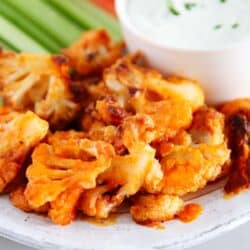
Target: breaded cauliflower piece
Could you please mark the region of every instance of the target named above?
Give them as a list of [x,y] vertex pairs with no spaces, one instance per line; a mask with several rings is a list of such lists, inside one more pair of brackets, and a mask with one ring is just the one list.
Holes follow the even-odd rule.
[[165,194],[181,196],[190,192],[194,192],[203,187],[210,181],[214,180],[218,177],[221,172],[223,164],[228,160],[230,156],[230,152],[227,147],[226,143],[219,145],[214,145],[200,144],[193,147],[189,147],[177,146],[172,149],[171,153],[162,159],[160,163],[163,169],[164,175],[162,186],[162,192]]
[[[155,150],[147,144],[137,143],[130,150],[128,155],[121,156],[117,156],[113,158],[111,167],[101,174],[99,180],[104,183],[113,183],[116,187],[121,186],[116,196],[116,199],[123,199],[126,197],[133,195],[137,192],[143,187],[149,193],[152,189],[157,188],[157,184],[161,181],[162,177],[163,177],[160,164],[155,158]],[[150,186],[150,190],[146,189]]]
[[103,69],[109,66],[115,62],[122,54],[124,46],[123,44],[113,44],[112,40],[108,34],[105,30],[92,30],[94,31],[89,31],[83,34],[81,38],[70,46],[69,48],[63,50],[63,54],[69,58],[70,64],[75,70],[76,68],[77,73],[83,76],[101,73]]
[[194,192],[203,187],[209,182],[214,180],[221,174],[223,166],[230,159],[230,151],[227,146],[227,143],[224,136],[224,117],[222,114],[211,108],[204,107],[198,110],[194,115],[193,121],[189,131],[191,138],[191,143],[175,145],[174,143],[170,141],[168,147],[165,145],[166,152],[161,153],[162,157],[161,164],[164,172],[163,187],[163,192],[167,194],[180,196],[190,192]]
[[7,186],[15,179],[20,172],[22,167],[30,152],[46,135],[48,131],[48,123],[40,118],[36,115],[30,111],[23,114],[11,111],[7,108],[3,107],[0,110],[0,138],[1,142],[0,149],[0,192],[4,191]]
[[162,100],[165,99],[181,99],[186,101],[191,107],[193,111],[204,105],[204,94],[200,86],[193,81],[174,77],[168,79],[164,79],[162,75],[156,71],[136,65],[129,57],[125,57],[118,60],[111,68],[105,69],[103,78],[106,86],[114,93],[116,93],[120,98],[120,103],[124,103],[124,107],[131,95],[134,96],[139,91],[144,91],[145,95],[149,95],[152,99]]
[[135,65],[129,57],[124,57],[116,62],[113,66],[105,70],[104,75],[104,83],[109,90],[116,96],[118,102],[124,109],[129,111],[136,115],[145,115],[149,116],[154,124],[152,129],[155,133],[153,140],[158,140],[162,137],[173,137],[180,129],[189,127],[192,121],[192,113],[204,104],[204,95],[200,87],[194,82],[182,79],[173,78],[169,81],[163,78],[162,75],[155,71]]
[[160,194],[155,195],[151,194],[146,194],[144,195],[138,195],[135,199],[134,203],[130,209],[130,213],[132,217],[137,223],[147,225],[147,224],[163,222],[172,219],[183,209],[184,203],[182,199],[176,196]]
[[90,216],[95,216],[99,218],[107,218],[111,212],[115,210],[125,199],[137,193],[141,188],[148,192],[156,192],[156,189],[163,176],[159,162],[154,158],[155,152],[149,145],[137,144],[128,155],[120,156],[116,156],[113,158],[111,167],[99,176],[98,181],[99,183],[103,183],[103,185],[87,191],[83,193],[80,205],[80,209],[86,214]]
[[225,187],[225,192],[231,194],[235,194],[250,188],[249,160],[250,156],[250,115],[250,99],[238,99],[224,104],[220,109],[226,116],[226,135],[228,139],[229,146],[232,151],[231,158],[232,159],[230,172],[228,181]]
[[[49,213],[50,218],[56,223],[64,225],[69,223],[75,215],[77,202],[82,192],[86,189],[90,189],[96,187],[96,180],[98,176],[111,166],[111,162],[114,155],[114,150],[111,144],[100,141],[91,141],[87,139],[82,139],[82,133],[79,134],[79,138],[71,133],[68,137],[68,140],[60,141],[63,143],[55,142],[56,138],[62,138],[59,131],[55,136],[57,137],[48,139],[51,144],[52,145],[43,143],[37,146],[32,155],[32,164],[27,169],[26,174],[28,179],[28,183],[25,192],[25,196],[30,206],[36,208],[44,205],[49,202],[51,206]],[[61,132],[63,136],[67,133]]]
[[229,146],[232,150],[232,162],[228,181],[225,186],[226,193],[230,194],[234,194],[239,193],[245,189],[249,189],[250,187],[249,158],[250,160],[250,123],[246,116],[242,114],[235,114],[228,117],[227,122],[227,133],[229,140]]
[[69,68],[66,62],[66,59],[61,56],[40,55],[30,54],[15,54],[11,52],[0,52],[0,90],[6,104],[19,111],[32,110],[42,118],[48,121],[52,128],[60,128],[71,122],[75,116],[78,109],[78,105],[74,101],[68,85],[69,83]]

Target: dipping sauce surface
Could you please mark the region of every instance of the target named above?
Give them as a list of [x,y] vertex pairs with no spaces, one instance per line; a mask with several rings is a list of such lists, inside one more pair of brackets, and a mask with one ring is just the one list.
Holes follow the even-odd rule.
[[185,49],[210,49],[230,46],[236,43],[250,38],[250,0],[128,0],[127,10],[131,23],[142,33],[148,38],[162,44],[173,47]]

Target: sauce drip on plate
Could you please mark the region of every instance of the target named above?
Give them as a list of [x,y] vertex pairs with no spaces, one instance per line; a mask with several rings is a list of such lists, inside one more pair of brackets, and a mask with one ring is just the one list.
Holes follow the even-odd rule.
[[179,218],[182,222],[187,223],[191,222],[199,217],[199,216],[202,212],[203,209],[202,208],[199,204],[193,203],[189,203],[191,204],[187,204],[184,208],[183,211],[178,214],[178,220]]

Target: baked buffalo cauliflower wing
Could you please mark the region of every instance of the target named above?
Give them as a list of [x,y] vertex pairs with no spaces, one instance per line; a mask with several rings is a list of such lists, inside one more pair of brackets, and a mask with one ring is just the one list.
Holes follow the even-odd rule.
[[69,68],[64,57],[60,56],[41,55],[31,54],[15,54],[11,52],[0,52],[0,83],[1,95],[3,96],[5,104],[18,111],[32,110],[42,118],[48,121],[52,128],[60,128],[72,121],[76,114],[78,107],[74,101],[68,85],[69,81]]
[[94,31],[89,31],[83,34],[81,38],[70,46],[69,48],[63,50],[63,54],[69,58],[70,65],[76,70],[79,75],[83,76],[95,74],[102,73],[103,69],[109,66],[115,62],[122,54],[124,48],[123,44],[114,44],[108,34],[105,30],[92,30]]
[[165,157],[161,161],[161,165],[163,169],[164,175],[162,186],[162,192],[166,194],[181,196],[188,193],[197,191],[199,189],[204,187],[208,182],[216,179],[219,175],[221,173],[223,164],[229,159],[230,152],[225,144],[217,145],[211,145],[201,144],[194,147],[189,147],[177,146]]
[[137,223],[147,225],[153,223],[157,223],[162,222],[173,219],[184,207],[184,203],[181,198],[175,196],[160,194],[145,194],[143,195],[139,195],[133,199],[136,200],[130,209],[130,213],[132,217]]
[[22,114],[17,112],[11,111],[7,108],[3,107],[0,110],[0,138],[1,142],[0,149],[0,192],[4,191],[11,182],[20,174],[21,170],[31,151],[46,135],[48,131],[48,123],[40,118],[36,115],[30,111]]
[[[123,106],[129,106],[129,100],[131,96],[135,97],[138,93],[143,92],[146,97],[152,101],[164,100],[169,99],[185,100],[194,112],[196,110],[204,104],[204,94],[202,90],[199,85],[192,81],[184,79],[173,77],[166,79],[158,72],[151,69],[139,66],[133,63],[130,57],[124,57],[120,59],[113,65],[109,68],[105,69],[103,79],[106,86],[110,90],[119,97],[119,101],[125,105]],[[137,111],[136,107],[134,107]]]
[[209,182],[214,180],[221,174],[224,164],[230,159],[230,150],[228,149],[226,140],[224,136],[224,117],[222,114],[211,108],[203,107],[194,114],[193,122],[188,132],[191,136],[191,140],[187,140],[191,144],[176,145],[171,142],[170,141],[169,146],[165,145],[166,152],[163,151],[164,147],[162,149],[163,158],[161,160],[161,164],[164,172],[164,176],[162,184],[162,192],[166,194],[181,196],[190,192],[194,192],[203,187]]
[[246,189],[250,188],[249,160],[250,158],[250,99],[239,99],[226,103],[221,107],[221,111],[225,114],[226,118],[226,134],[228,138],[228,142],[229,146],[232,151],[231,158],[231,167],[228,181],[225,186],[226,193],[231,194],[235,194],[240,192]]
[[154,158],[155,154],[155,150],[148,145],[142,144],[136,144],[129,154],[122,156],[115,156],[112,160],[111,168],[109,168],[98,177],[98,181],[102,185],[90,190],[84,191],[79,208],[86,214],[90,216],[94,216],[100,218],[107,218],[110,212],[114,211],[125,199],[137,193],[141,189],[150,192],[157,188],[163,176],[159,162]]
[[173,137],[180,129],[189,127],[192,121],[192,113],[204,104],[204,95],[200,87],[194,82],[187,80],[175,78],[164,79],[161,74],[150,69],[139,66],[133,63],[129,57],[124,57],[116,62],[116,63],[104,71],[104,83],[111,93],[116,96],[117,102],[126,110],[135,115],[148,116],[152,121],[152,126],[149,130],[154,131],[154,135],[151,141],[158,140],[162,137]]
[[[36,147],[32,155],[32,163],[27,169],[26,174],[28,179],[28,183],[25,192],[25,196],[29,204],[33,208],[38,208],[50,202],[49,216],[55,223],[64,225],[70,223],[76,213],[76,207],[81,194],[84,190],[96,187],[96,180],[98,176],[111,166],[112,157],[114,156],[114,151],[112,145],[101,141],[92,141],[84,138],[81,132],[78,138],[76,134],[66,135],[66,132],[57,132],[56,136],[48,139],[51,144],[42,143]],[[64,134],[68,140],[61,140]],[[59,138],[58,142],[55,140]]]

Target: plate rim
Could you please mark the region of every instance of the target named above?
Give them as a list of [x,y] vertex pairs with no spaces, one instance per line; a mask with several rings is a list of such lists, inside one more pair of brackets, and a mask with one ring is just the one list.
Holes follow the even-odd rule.
[[[158,246],[157,245],[152,247],[152,250],[163,250],[174,249],[176,250],[189,248],[203,243],[207,241],[220,236],[224,233],[229,232],[238,227],[250,221],[250,209],[249,211],[233,217],[223,223],[217,225],[210,229],[191,236],[182,241],[177,240],[169,244],[165,244]],[[50,250],[54,249],[61,250],[68,250],[73,248],[66,247],[68,246],[64,247],[62,245],[45,241],[41,243],[37,241],[33,238],[29,236],[25,238],[21,233],[17,233],[5,228],[0,224],[0,236],[4,238],[8,239],[14,242],[36,249],[45,249]],[[100,250],[98,249],[89,248],[83,247],[85,248],[74,248],[74,250]],[[134,249],[130,247],[123,248],[125,247],[120,247],[116,246],[116,249]]]

